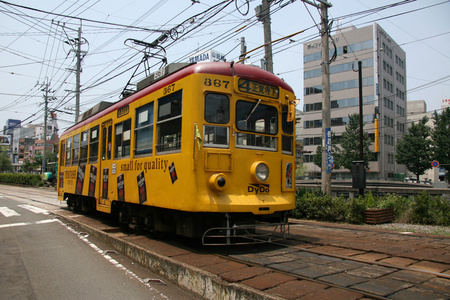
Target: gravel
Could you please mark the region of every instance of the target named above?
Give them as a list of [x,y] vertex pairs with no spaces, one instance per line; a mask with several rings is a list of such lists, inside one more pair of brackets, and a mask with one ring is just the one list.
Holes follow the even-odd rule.
[[381,229],[399,231],[406,234],[409,233],[422,233],[426,234],[439,235],[450,236],[450,226],[442,226],[420,225],[415,224],[393,223],[385,223],[387,224],[369,225],[372,227],[376,227]]

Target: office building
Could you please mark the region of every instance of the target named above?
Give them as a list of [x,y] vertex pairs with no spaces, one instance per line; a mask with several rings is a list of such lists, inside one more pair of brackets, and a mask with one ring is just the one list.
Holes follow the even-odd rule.
[[[364,129],[373,141],[370,149],[372,157],[368,167],[367,179],[400,179],[405,176],[406,169],[404,165],[397,164],[395,160],[395,146],[407,130],[406,123],[407,106],[406,101],[406,54],[388,33],[376,23],[372,25],[361,28],[352,27],[340,29],[332,36],[335,46],[330,41],[330,59],[336,53],[336,58],[330,65],[331,130],[336,136],[335,142],[339,145],[339,139],[348,124],[350,114],[359,114],[359,98],[358,61],[362,62],[363,117],[365,125]],[[322,70],[321,39],[304,43],[304,115],[302,116],[304,149],[312,154],[304,154],[304,160],[310,174],[320,176],[321,169],[312,162],[317,146],[322,144]],[[332,170],[332,178],[341,179],[351,179],[351,171],[344,169]]]

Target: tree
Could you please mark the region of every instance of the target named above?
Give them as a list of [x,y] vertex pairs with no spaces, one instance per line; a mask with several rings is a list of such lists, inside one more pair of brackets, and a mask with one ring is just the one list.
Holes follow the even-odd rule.
[[34,161],[30,161],[28,158],[27,160],[25,160],[21,167],[22,171],[27,173],[31,173],[35,172],[36,168],[38,168],[40,165]]
[[450,112],[450,108],[446,108],[440,115],[435,111],[433,115],[434,127],[431,134],[433,141],[433,158],[438,161],[447,172],[450,170]]
[[13,170],[11,161],[9,157],[8,157],[6,153],[0,150],[0,172],[10,172]]
[[[353,166],[352,161],[360,161],[360,155],[359,114],[353,114],[349,116],[349,124],[346,128],[342,135],[340,142],[342,149],[339,149],[335,162],[339,165],[351,171]],[[368,166],[371,155],[369,148],[372,142],[369,137],[368,132],[363,132],[363,159],[365,163],[365,166]]]
[[57,160],[57,153],[52,151],[46,151],[46,162],[48,163],[53,162],[57,162],[58,158]]
[[424,116],[417,124],[413,123],[401,140],[397,144],[395,150],[396,151],[395,156],[397,163],[406,165],[407,169],[417,176],[417,180],[419,183],[419,176],[424,174],[426,170],[431,167],[432,156],[432,152],[431,128],[425,124],[429,121],[428,117]]

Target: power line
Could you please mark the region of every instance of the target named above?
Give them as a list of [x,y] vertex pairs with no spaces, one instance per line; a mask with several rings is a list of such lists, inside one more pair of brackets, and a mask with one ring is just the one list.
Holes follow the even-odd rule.
[[78,20],[78,21],[89,22],[99,24],[109,25],[113,26],[133,29],[137,29],[145,31],[156,32],[162,32],[165,30],[155,29],[151,29],[144,27],[133,26],[115,23],[109,22],[101,21],[73,16],[69,15],[50,12],[39,9],[21,5],[15,4],[2,0],[0,0],[0,3],[6,4],[12,6],[22,8],[24,9],[46,14]]

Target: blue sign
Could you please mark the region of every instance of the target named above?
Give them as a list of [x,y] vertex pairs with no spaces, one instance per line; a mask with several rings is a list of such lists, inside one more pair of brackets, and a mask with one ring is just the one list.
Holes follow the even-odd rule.
[[439,162],[437,160],[433,160],[435,161],[432,161],[432,167],[439,167]]
[[331,128],[325,128],[325,146],[326,164],[326,173],[331,173],[332,165],[334,162],[334,160],[331,154]]

